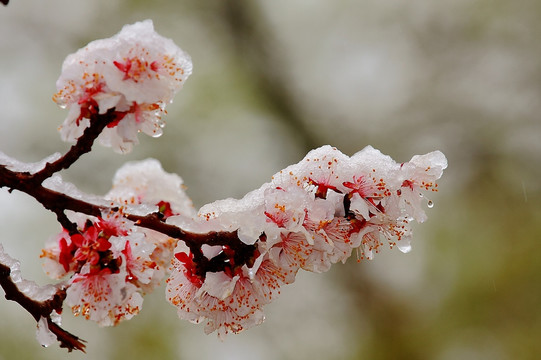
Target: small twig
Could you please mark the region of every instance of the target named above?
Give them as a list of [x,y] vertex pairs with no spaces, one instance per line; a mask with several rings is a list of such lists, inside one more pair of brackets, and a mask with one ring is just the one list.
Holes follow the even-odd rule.
[[69,219],[65,214],[63,211],[60,211],[56,212],[58,222],[60,223],[63,228],[67,230],[70,235],[75,235],[73,234],[79,233],[79,231],[76,224],[69,220]]
[[0,263],[0,286],[4,289],[6,299],[17,303],[33,316],[37,323],[42,316],[47,319],[49,330],[56,335],[57,339],[60,343],[60,346],[66,348],[70,351],[76,349],[84,352],[85,346],[80,338],[64,330],[50,319],[50,315],[54,309],[61,312],[63,302],[66,295],[65,290],[61,289],[50,299],[42,302],[31,299],[21,292],[11,278],[11,269],[6,265]]
[[[65,194],[46,188],[35,181],[32,174],[16,172],[8,169],[4,166],[0,165],[0,187],[6,187],[12,190],[18,190],[31,196],[39,202],[47,209],[54,212],[62,225],[71,226],[63,211],[70,210],[80,213],[92,216],[99,217],[105,212],[115,212],[120,209],[92,204],[83,200],[77,199]],[[236,231],[232,232],[219,232],[197,233],[186,231],[174,225],[164,223],[158,214],[150,214],[143,216],[124,213],[123,216],[132,221],[138,226],[154,230],[173,238],[185,241],[189,247],[199,247],[204,244],[213,245],[227,245],[240,247],[242,243],[239,239]]]
[[199,248],[204,244],[212,246],[215,245],[228,245],[233,247],[240,247],[245,244],[241,242],[236,231],[228,232],[219,232],[213,231],[205,233],[195,233],[186,231],[174,225],[164,223],[157,214],[149,214],[145,216],[142,216],[130,214],[123,214],[127,219],[134,221],[135,225],[157,231],[170,237],[184,241],[189,248]]
[[79,350],[85,353],[85,343],[84,345],[85,340],[81,339],[75,335],[74,335],[63,329],[55,323],[48,317],[47,320],[49,330],[57,336],[57,339],[60,343],[60,348],[66,348],[70,352],[73,350]]
[[77,140],[76,144],[74,144],[66,154],[59,159],[51,163],[47,163],[43,169],[32,175],[33,181],[40,184],[55,173],[64,169],[67,169],[74,163],[84,154],[90,152],[93,144],[96,139],[107,125],[116,120],[117,114],[114,108],[110,109],[106,114],[92,113],[90,120],[90,125],[84,130],[83,134]]

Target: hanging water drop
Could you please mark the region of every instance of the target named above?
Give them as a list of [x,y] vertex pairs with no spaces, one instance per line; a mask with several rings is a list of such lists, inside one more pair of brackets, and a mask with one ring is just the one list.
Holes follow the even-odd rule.
[[248,271],[248,275],[251,283],[252,281],[252,284],[255,277],[255,273],[253,269],[254,268],[249,268]]
[[434,204],[432,200],[429,200],[427,204],[427,205],[429,208],[433,208],[434,206]]

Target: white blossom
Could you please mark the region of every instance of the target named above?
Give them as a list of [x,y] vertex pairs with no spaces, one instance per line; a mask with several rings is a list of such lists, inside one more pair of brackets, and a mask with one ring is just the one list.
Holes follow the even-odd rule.
[[104,213],[100,218],[82,217],[78,223],[79,233],[71,235],[65,230],[49,241],[41,256],[45,258],[44,269],[48,275],[56,279],[70,277],[65,281],[66,291],[66,302],[71,308],[73,313],[94,321],[103,326],[115,325],[122,320],[129,319],[138,313],[142,307],[142,294],[150,291],[158,285],[165,274],[164,266],[157,263],[153,258],[157,245],[147,239],[146,234],[135,227],[133,223],[125,219],[118,213]]
[[104,197],[125,205],[138,204],[146,204],[150,206],[157,206],[161,202],[165,202],[169,203],[172,212],[178,215],[191,216],[195,215],[195,211],[192,202],[186,194],[182,178],[175,174],[168,173],[164,171],[159,161],[154,159],[146,159],[148,160],[128,162],[118,169],[114,177],[112,189]]
[[58,91],[52,99],[70,112],[60,128],[62,140],[71,142],[75,141],[89,125],[89,120],[92,114],[105,114],[109,109],[114,109],[116,118],[100,135],[99,140],[103,145],[108,146],[119,152],[129,152],[134,144],[138,144],[137,133],[141,131],[151,136],[160,136],[164,123],[161,118],[165,111],[165,106],[172,101],[175,93],[179,91],[192,71],[191,58],[171,41],[155,33],[151,19],[131,25],[127,25],[116,35],[108,39],[96,40],[66,58],[62,67],[62,72],[57,82]]

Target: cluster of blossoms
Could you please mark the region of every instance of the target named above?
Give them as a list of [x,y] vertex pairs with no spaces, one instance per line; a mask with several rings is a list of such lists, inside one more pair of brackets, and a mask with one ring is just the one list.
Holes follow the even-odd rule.
[[413,157],[408,163],[397,163],[370,146],[350,157],[329,146],[325,146],[310,152],[301,162],[276,173],[271,182],[248,194],[242,200],[228,199],[209,204],[200,209],[196,218],[190,223],[183,217],[171,217],[166,221],[194,231],[236,232],[238,239],[245,245],[242,258],[227,245],[202,248],[202,254],[194,254],[181,241],[177,246],[166,288],[168,301],[176,306],[180,317],[195,322],[206,322],[206,332],[217,330],[220,337],[230,332],[235,333],[260,323],[265,319],[261,308],[279,294],[281,285],[293,283],[299,269],[320,273],[328,270],[333,263],[345,262],[356,249],[359,259],[371,259],[380,249],[384,242],[405,252],[410,251],[411,221],[423,222],[426,218],[422,206],[423,200],[430,207],[432,202],[426,199],[422,191],[437,191],[437,181],[448,163],[440,151]]
[[139,312],[143,300],[139,290],[141,284],[149,284],[157,268],[157,264],[150,259],[152,247],[145,245],[143,234],[131,233],[128,226],[117,218],[113,217],[109,219],[100,218],[92,220],[88,219],[79,229],[78,233],[71,235],[65,230],[42,252],[42,257],[46,257],[45,268],[48,275],[54,278],[61,278],[68,274],[71,276],[67,284],[67,293],[66,302],[72,309],[73,313],[95,321],[102,325],[114,325],[124,318],[130,318]]
[[55,102],[70,111],[59,131],[64,141],[75,141],[89,125],[89,119],[97,113],[104,114],[112,108],[115,112],[115,118],[100,135],[99,140],[103,145],[108,146],[119,152],[129,152],[137,141],[137,133],[141,131],[152,136],[161,136],[163,124],[161,117],[165,110],[165,106],[181,88],[192,71],[191,58],[171,41],[155,33],[151,20],[145,21],[125,26],[120,33],[111,38],[93,41],[75,53],[68,56],[64,62],[61,75],[57,81],[58,92],[52,97]]
[[410,251],[411,221],[422,222],[426,220],[423,203],[431,207],[432,202],[422,193],[437,191],[437,181],[448,164],[440,151],[414,157],[408,163],[398,163],[369,146],[350,158],[328,145],[312,151],[300,162],[277,173],[270,182],[239,200],[227,199],[203,206],[197,214],[182,188],[182,181],[178,176],[164,172],[157,160],[127,163],[116,174],[113,188],[105,197],[116,207],[128,209],[134,206],[144,206],[143,212],[159,212],[164,221],[190,232],[201,234],[214,234],[215,240],[196,248],[156,231],[139,227],[122,216],[122,211],[106,214],[102,218],[79,217],[79,232],[75,234],[62,231],[43,252],[46,272],[56,279],[69,275],[66,301],[74,313],[104,325],[113,325],[121,320],[130,318],[141,309],[143,294],[152,290],[169,271],[166,289],[167,300],[177,308],[179,317],[196,323],[205,322],[207,334],[216,330],[221,337],[230,332],[236,333],[261,323],[264,319],[263,306],[274,300],[283,285],[293,283],[299,269],[320,273],[327,271],[333,263],[345,262],[355,250],[359,259],[372,259],[385,242],[405,252]]
[[167,236],[152,230],[141,228],[122,216],[123,209],[137,206],[157,210],[165,218],[172,215],[194,215],[193,207],[183,191],[181,178],[173,174],[165,173],[157,160],[150,159],[145,161],[128,163],[117,171],[112,190],[104,197],[121,210],[117,212],[106,213],[97,218],[76,214],[72,216],[78,225],[78,233],[71,234],[65,229],[51,240],[40,256],[45,258],[44,269],[51,278],[59,279],[70,276],[66,282],[67,294],[66,301],[75,315],[81,315],[102,325],[114,325],[122,320],[131,318],[140,311],[143,300],[142,295],[149,292],[158,285],[163,278],[176,242]]

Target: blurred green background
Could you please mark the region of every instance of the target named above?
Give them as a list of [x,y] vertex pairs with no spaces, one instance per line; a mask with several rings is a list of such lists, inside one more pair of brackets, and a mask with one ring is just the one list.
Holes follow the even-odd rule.
[[[500,0],[341,0],[337,1],[129,0],[69,1],[14,0],[0,11],[0,150],[23,161],[36,161],[54,152],[68,150],[56,131],[66,114],[51,101],[63,59],[90,41],[116,34],[123,25],[151,17],[158,32],[172,39],[193,57],[194,73],[168,110],[164,135],[159,140],[140,135],[141,145],[125,157],[98,146],[62,175],[89,193],[103,194],[109,190],[114,172],[126,160],[158,157],[167,171],[181,174],[197,207],[224,197],[240,197],[268,180],[276,171],[300,160],[309,149],[328,143],[351,155],[370,143],[399,162],[439,148],[450,160],[426,224],[416,226],[412,253],[386,249],[371,262],[338,264],[325,274],[300,273],[295,284],[284,288],[279,299],[267,307],[265,324],[220,342],[215,335],[204,336],[203,327],[178,320],[174,308],[165,302],[162,288],[146,298],[141,315],[114,328],[101,328],[65,313],[64,327],[88,341],[87,354],[67,353],[56,346],[43,350],[34,339],[35,322],[16,304],[0,299],[0,360],[15,359],[432,359],[539,359],[541,355],[541,256],[538,243],[541,239],[541,44],[541,3],[537,0],[510,1]],[[25,195],[0,190],[0,240],[9,254],[22,261],[23,276],[46,284],[38,256],[45,240],[59,230],[54,217]]]

